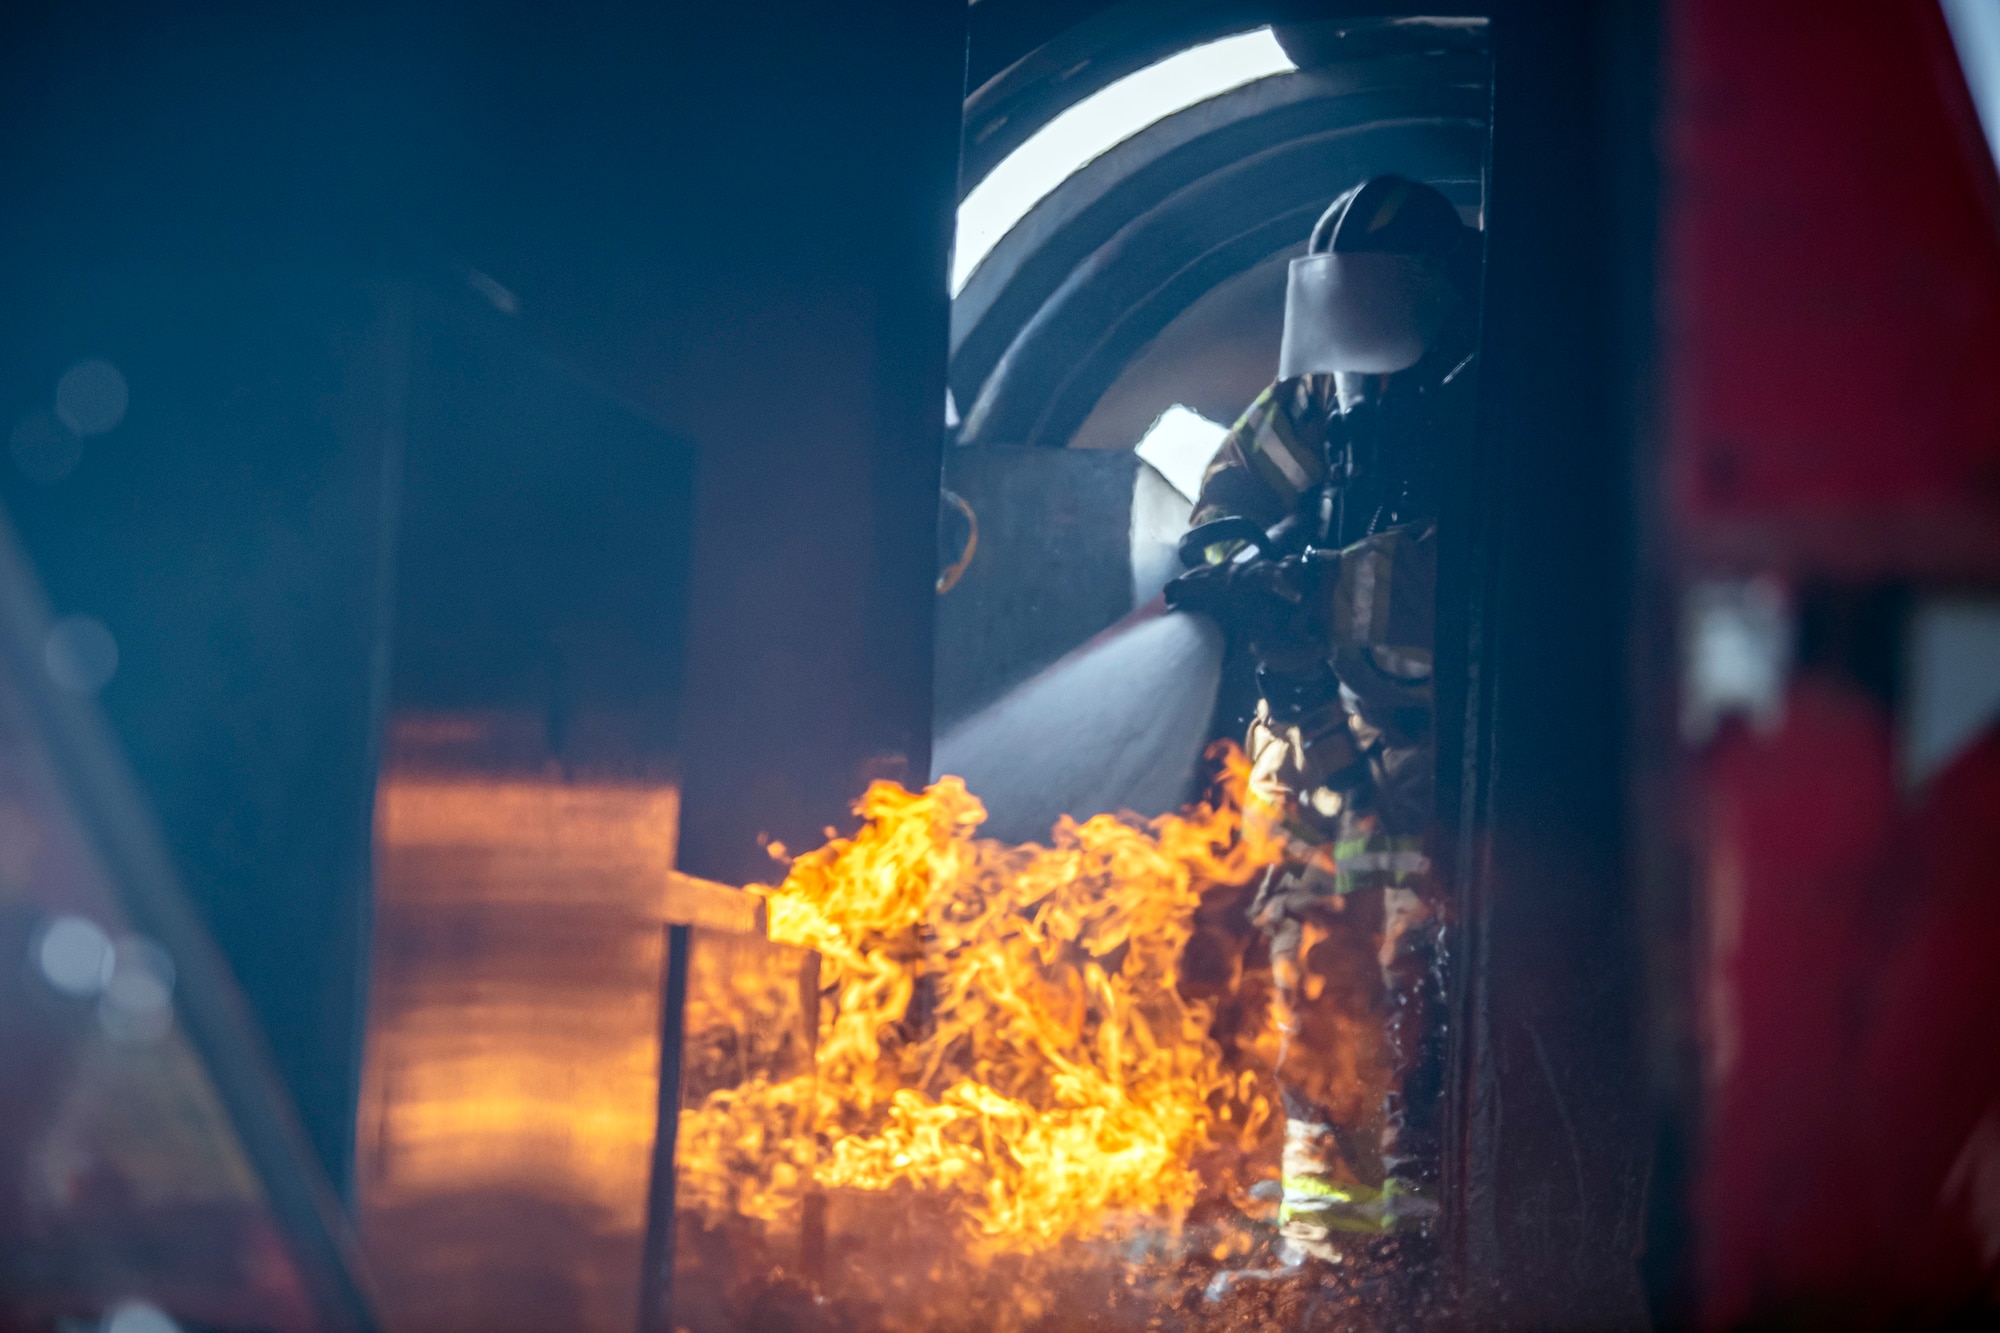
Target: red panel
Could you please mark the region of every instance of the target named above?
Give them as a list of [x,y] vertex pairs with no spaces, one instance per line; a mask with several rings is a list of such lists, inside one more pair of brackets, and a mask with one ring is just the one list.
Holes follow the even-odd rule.
[[1704,1313],[1715,1328],[1782,1317],[1810,1323],[1836,1310],[1855,1324],[1940,1316],[1996,1294],[1986,1253],[1999,1239],[1976,1207],[1977,1181],[1954,1178],[1986,1116],[2000,1113],[2000,780],[2000,734],[1991,734],[1939,776],[1913,811],[1889,788],[1889,732],[1878,710],[1861,694],[1809,680],[1795,689],[1785,729],[1769,740],[1738,732],[1719,743],[1708,765],[1709,957],[1704,1040],[1710,1063],[1706,1160],[1697,1204]]
[[1708,983],[1703,1014],[1709,1095],[1707,1155],[1698,1209],[1705,1305],[1731,1325],[1771,1293],[1810,1293],[1831,1289],[1866,1251],[1865,1233],[1856,1226],[1855,1164],[1848,1145],[1857,1029],[1856,986],[1872,972],[1882,907],[1877,886],[1894,850],[1890,731],[1876,708],[1853,692],[1810,680],[1795,689],[1782,732],[1767,739],[1736,729],[1710,754],[1708,814],[1700,833],[1708,852]]
[[[1778,572],[1798,587],[2000,588],[2000,192],[1935,0],[1678,0],[1668,6],[1663,244],[1666,494],[1676,584],[1726,572]],[[1885,1324],[2000,1302],[2000,736],[1990,733],[1913,799],[1897,787],[1893,726],[1885,703],[1832,673],[1793,681],[1785,725],[1771,737],[1733,728],[1690,760],[1696,893],[1706,943],[1700,979],[1706,1102],[1692,1220],[1703,1323]],[[1852,644],[1845,651],[1892,661],[1901,644]]]
[[2000,230],[1992,170],[1934,0],[1685,0],[1671,7],[1667,153],[1667,351],[1672,374],[1670,490],[1693,549],[1730,564],[1837,567],[1853,573],[2000,568]]
[[1882,964],[1855,1083],[1862,1096],[1854,1124],[1869,1167],[1866,1192],[1891,1204],[1878,1211],[1874,1234],[1888,1268],[1886,1288],[1931,1314],[1962,1307],[1976,1299],[2000,1305],[1992,1256],[2000,1243],[1992,1181],[1967,1178],[2000,1162],[2000,967],[2000,732],[1991,732],[1936,779],[1910,823],[1906,857],[1891,863],[1882,888],[1896,909],[1894,928],[1876,947]]

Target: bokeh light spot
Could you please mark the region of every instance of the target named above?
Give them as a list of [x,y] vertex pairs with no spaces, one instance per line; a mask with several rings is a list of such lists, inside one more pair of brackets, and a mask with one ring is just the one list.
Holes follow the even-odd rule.
[[34,948],[34,958],[44,979],[58,992],[75,997],[89,997],[103,991],[112,978],[114,951],[110,938],[97,924],[81,916],[62,916],[52,921],[40,932]]
[[101,359],[88,359],[71,366],[58,381],[55,398],[55,413],[62,423],[79,436],[102,434],[115,428],[125,416],[129,403],[129,391],[124,375],[111,363]]
[[103,1333],[181,1333],[180,1326],[172,1317],[150,1303],[136,1300],[121,1303],[107,1313],[101,1326]]
[[45,484],[60,480],[71,472],[81,460],[83,448],[81,439],[50,411],[43,410],[26,414],[15,425],[10,436],[10,454],[17,469],[31,480]]
[[169,1007],[175,982],[175,970],[169,956],[156,943],[139,936],[121,937],[113,949],[113,961],[109,982],[104,991],[105,1004],[126,1013],[137,1015],[155,1013]]
[[49,631],[44,647],[44,664],[52,680],[65,691],[81,695],[94,694],[115,676],[119,661],[118,644],[108,629],[94,617],[76,615],[60,619]]

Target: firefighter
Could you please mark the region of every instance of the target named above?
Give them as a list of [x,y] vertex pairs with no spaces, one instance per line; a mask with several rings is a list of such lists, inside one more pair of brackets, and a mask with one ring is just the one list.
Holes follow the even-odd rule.
[[1347,191],[1328,208],[1290,272],[1279,378],[1239,419],[1208,468],[1182,555],[1193,568],[1168,586],[1169,605],[1214,616],[1254,658],[1260,698],[1245,741],[1252,767],[1250,812],[1282,833],[1288,852],[1260,886],[1251,914],[1270,941],[1286,1127],[1280,1224],[1290,1258],[1337,1259],[1342,1236],[1418,1230],[1435,1211],[1440,1030],[1435,979],[1441,908],[1432,871],[1435,770],[1433,680],[1439,462],[1470,429],[1480,237],[1433,188],[1385,175]]

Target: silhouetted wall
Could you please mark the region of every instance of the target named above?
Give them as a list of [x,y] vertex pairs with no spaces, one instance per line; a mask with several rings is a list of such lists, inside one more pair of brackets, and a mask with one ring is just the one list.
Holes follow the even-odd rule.
[[[130,410],[61,476],[6,462],[1,490],[60,612],[96,615],[120,642],[120,668],[100,696],[158,805],[171,845],[252,1003],[331,1174],[347,1173],[368,917],[368,810],[392,661],[432,625],[393,625],[402,474],[425,311],[473,299],[590,391],[692,447],[692,505],[632,506],[612,449],[542,501],[567,507],[579,537],[577,578],[601,561],[603,641],[655,642],[681,599],[613,566],[637,526],[693,521],[686,623],[669,631],[687,671],[677,707],[657,700],[637,758],[685,774],[683,865],[704,875],[739,879],[760,865],[758,833],[809,843],[873,771],[926,768],[937,451],[943,392],[945,281],[964,62],[964,6],[944,0],[847,6],[767,1],[729,5],[13,5],[0,22],[0,292],[0,411],[41,431],[64,369],[95,356],[121,367]],[[505,560],[482,567],[473,523],[460,578],[517,577]],[[448,682],[451,647],[430,636],[419,654]]]

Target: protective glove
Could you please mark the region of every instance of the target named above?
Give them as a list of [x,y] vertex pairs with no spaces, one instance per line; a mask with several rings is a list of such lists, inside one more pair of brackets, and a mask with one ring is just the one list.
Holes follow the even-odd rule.
[[1273,560],[1263,558],[1198,566],[1165,585],[1167,606],[1211,617],[1234,639],[1246,645],[1258,661],[1260,676],[1310,681],[1327,672],[1327,639],[1320,613],[1322,579],[1334,566],[1332,553],[1309,552]]

